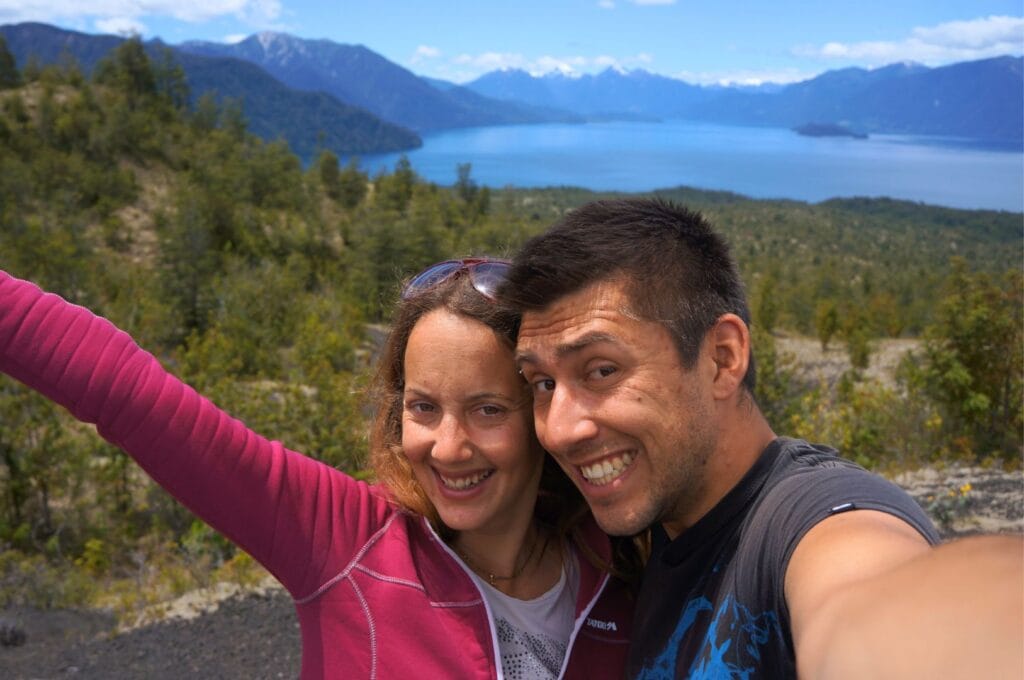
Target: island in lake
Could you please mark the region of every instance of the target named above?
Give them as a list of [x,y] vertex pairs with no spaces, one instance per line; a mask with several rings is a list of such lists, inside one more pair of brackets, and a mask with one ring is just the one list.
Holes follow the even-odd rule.
[[866,133],[858,132],[852,130],[842,125],[830,123],[808,123],[803,125],[791,128],[800,135],[815,137],[849,137],[857,139],[865,139],[869,137]]

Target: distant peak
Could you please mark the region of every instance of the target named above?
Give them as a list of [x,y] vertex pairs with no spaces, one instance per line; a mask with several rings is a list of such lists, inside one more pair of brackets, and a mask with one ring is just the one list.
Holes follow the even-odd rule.
[[910,60],[901,61],[892,63],[881,66],[870,68],[868,70],[873,71],[894,70],[900,69],[909,70],[915,70],[925,68],[925,66],[917,62]]
[[309,50],[309,42],[285,33],[270,31],[263,31],[253,36],[260,49],[267,57],[279,60],[293,58],[297,55],[307,55]]
[[287,42],[289,37],[287,34],[273,31],[263,31],[258,33],[254,36],[256,40],[264,49],[268,48],[276,43],[283,42]]
[[534,77],[545,78],[562,78],[577,79],[581,77],[581,74],[575,71],[569,66],[565,64],[559,64],[546,71],[542,72],[537,72],[531,73]]

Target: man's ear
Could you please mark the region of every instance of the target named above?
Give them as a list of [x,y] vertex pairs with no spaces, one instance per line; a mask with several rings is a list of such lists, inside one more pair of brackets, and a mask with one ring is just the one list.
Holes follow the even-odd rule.
[[707,334],[708,349],[711,353],[716,367],[716,371],[712,385],[712,393],[715,399],[728,399],[741,389],[741,385],[748,368],[751,348],[749,328],[745,322],[735,314],[728,313],[721,316]]

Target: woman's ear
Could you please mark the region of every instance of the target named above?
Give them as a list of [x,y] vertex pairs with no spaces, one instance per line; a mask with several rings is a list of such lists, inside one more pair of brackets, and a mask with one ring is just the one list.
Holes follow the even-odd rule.
[[721,400],[730,398],[740,389],[749,366],[751,346],[749,329],[746,323],[737,315],[730,313],[721,316],[708,333],[707,340],[716,368],[714,379],[712,383],[712,392],[714,397]]

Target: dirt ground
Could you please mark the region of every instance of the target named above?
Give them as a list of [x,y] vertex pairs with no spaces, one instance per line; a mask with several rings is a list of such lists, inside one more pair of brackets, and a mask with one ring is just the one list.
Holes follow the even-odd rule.
[[283,590],[275,589],[264,594],[254,593],[226,599],[214,612],[188,620],[171,620],[117,635],[111,633],[115,625],[113,616],[97,612],[16,610],[2,613],[1,617],[22,627],[25,633],[24,645],[0,648],[0,678],[11,680],[91,679],[102,680],[129,679],[152,680],[215,679],[273,679],[298,677],[300,665],[300,646],[298,628],[291,600]]

